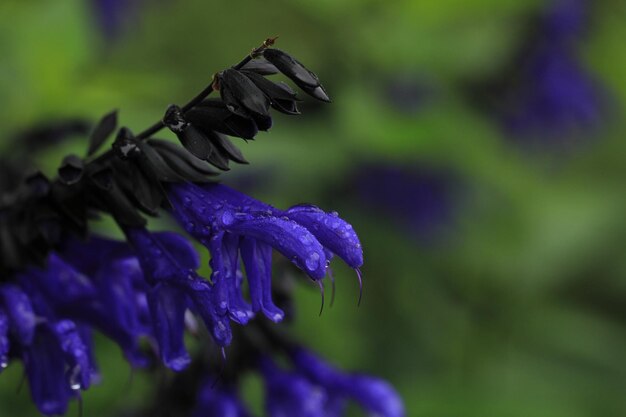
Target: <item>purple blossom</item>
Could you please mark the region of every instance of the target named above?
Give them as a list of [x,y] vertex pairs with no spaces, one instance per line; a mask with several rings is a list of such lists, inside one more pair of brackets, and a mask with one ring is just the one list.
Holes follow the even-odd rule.
[[199,265],[198,255],[187,240],[173,233],[152,234],[144,229],[128,228],[125,231],[131,246],[135,249],[146,281],[150,286],[147,295],[155,336],[158,342],[161,358],[164,363],[173,370],[182,370],[189,364],[190,359],[184,346],[185,312],[189,309],[199,314],[218,345],[223,346],[230,344],[232,336],[228,319],[223,313],[219,313],[213,301],[215,289],[210,283],[197,275],[195,271]]
[[129,18],[136,12],[136,9],[139,4],[139,0],[91,0],[93,12],[103,34],[108,39],[113,39],[118,36],[128,22]]
[[265,381],[266,395],[266,410],[269,417],[285,417],[289,416],[310,417],[328,417],[325,408],[328,401],[328,396],[324,389],[317,386],[302,375],[295,372],[289,372],[281,369],[268,358],[263,358],[260,367],[262,373]]
[[[245,324],[254,312],[261,312],[275,322],[282,320],[284,313],[273,303],[271,295],[271,248],[276,249],[321,285],[321,280],[325,277],[330,259],[334,253],[353,268],[358,269],[363,263],[362,249],[358,237],[350,225],[333,213],[327,213],[316,207],[299,205],[284,211],[280,210],[219,184],[194,185],[190,184],[178,184],[170,187],[169,194],[173,207],[173,215],[189,233],[204,244],[211,253],[212,280],[215,284],[215,303],[220,313],[228,313],[235,322]],[[251,307],[241,299],[241,276],[238,252],[245,268],[250,289]]]
[[579,132],[598,126],[603,112],[604,102],[603,92],[595,79],[580,62],[577,52],[578,41],[587,24],[588,4],[583,0],[556,0],[542,18],[538,36],[518,66],[520,70],[518,81],[505,92],[506,106],[501,110],[505,128],[515,136],[522,137],[569,137]]
[[324,361],[312,353],[297,347],[290,354],[295,368],[289,371],[282,369],[267,357],[262,357],[259,366],[265,382],[266,392],[266,409],[270,417],[296,416],[313,417],[339,417],[343,415],[349,400],[356,401],[369,415],[383,417],[403,417],[405,413],[403,402],[395,390],[386,381],[366,375],[344,373]]
[[443,229],[452,222],[458,185],[452,174],[438,169],[419,167],[403,167],[387,165],[367,165],[360,168],[351,183],[359,202],[363,207],[384,213],[385,217],[393,219],[412,235],[420,240],[428,242],[440,236]]
[[[69,400],[76,397],[78,390],[88,388],[98,377],[91,350],[90,333],[81,331],[81,326],[74,321],[59,317],[58,312],[40,289],[39,280],[42,276],[53,279],[58,276],[32,267],[18,276],[15,284],[5,284],[0,287],[3,302],[0,306],[0,353],[2,357],[2,367],[6,367],[9,354],[22,359],[28,379],[32,398],[41,412],[45,414],[62,414],[66,411]],[[61,272],[68,275],[73,273],[70,267]]]
[[311,381],[335,396],[345,399],[351,399],[355,401],[372,415],[383,417],[403,417],[405,413],[403,402],[398,394],[389,383],[378,378],[359,374],[347,374],[340,371],[328,364],[312,353],[302,349],[297,349],[291,355],[297,370]]
[[190,417],[249,417],[250,415],[237,396],[234,388],[230,387],[227,388],[217,387],[213,381],[208,380],[203,383],[197,396],[196,405]]

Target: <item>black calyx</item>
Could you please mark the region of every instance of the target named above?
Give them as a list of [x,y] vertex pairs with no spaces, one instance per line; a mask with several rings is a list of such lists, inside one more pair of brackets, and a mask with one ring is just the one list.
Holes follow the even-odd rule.
[[258,131],[255,121],[229,111],[225,104],[215,106],[199,106],[183,115],[180,107],[172,105],[168,108],[163,119],[164,124],[176,135],[181,143],[192,155],[201,160],[205,161],[222,170],[230,170],[228,165],[230,160],[240,163],[247,163],[240,152],[225,135],[213,129],[217,129],[229,133],[236,133],[243,136],[252,136]]
[[263,51],[263,57],[277,68],[282,73],[289,78],[304,91],[316,99],[327,102],[331,101],[316,75],[294,58],[288,54],[278,49],[268,48]]
[[234,69],[227,69],[217,74],[217,79],[222,100],[230,111],[243,117],[252,118],[256,123],[260,130],[267,130],[271,127],[272,121],[269,111],[270,105],[270,101],[264,93],[247,77],[239,71]]

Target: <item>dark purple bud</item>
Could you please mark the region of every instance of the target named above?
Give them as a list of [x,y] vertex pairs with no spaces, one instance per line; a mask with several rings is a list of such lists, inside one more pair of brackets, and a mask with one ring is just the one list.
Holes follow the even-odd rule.
[[239,71],[232,69],[226,69],[218,74],[218,78],[221,97],[229,110],[234,113],[244,117],[251,117],[257,120],[257,118],[266,119],[270,117],[269,110],[270,104],[269,100],[259,88],[247,77]]
[[304,91],[308,94],[319,100],[327,102],[331,101],[324,89],[321,85],[318,78],[314,73],[310,71],[302,64],[288,54],[278,49],[268,48],[263,51],[263,55],[265,59],[274,65],[285,75],[293,81]]

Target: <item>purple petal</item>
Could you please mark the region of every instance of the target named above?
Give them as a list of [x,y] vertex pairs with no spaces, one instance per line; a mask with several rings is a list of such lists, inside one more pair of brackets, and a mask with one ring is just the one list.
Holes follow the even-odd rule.
[[43,325],[35,336],[31,345],[23,350],[23,360],[29,383],[32,399],[41,413],[48,415],[65,414],[72,393],[65,375],[65,362],[63,358],[63,353],[54,335]]
[[190,242],[182,236],[176,233],[170,232],[159,232],[157,233],[153,233],[154,238],[173,256],[181,267],[196,270],[200,265],[200,259],[198,253]]
[[0,308],[0,374],[8,365],[9,358],[8,357],[10,345],[8,336],[9,328],[9,320],[7,316],[4,311]]
[[239,265],[239,245],[240,237],[229,234],[225,234],[223,242],[222,253],[224,257],[224,265],[225,263],[224,276],[228,287],[229,309],[230,318],[240,324],[244,325],[252,318],[254,314],[251,307],[243,298],[241,285],[243,277],[240,272]]
[[65,354],[66,361],[69,366],[68,372],[70,387],[74,390],[90,388],[92,367],[89,356],[88,348],[83,342],[76,326],[74,322],[70,320],[61,320],[51,327],[62,350]]
[[262,311],[266,317],[275,322],[281,321],[284,317],[284,312],[273,304],[271,293],[271,247],[247,237],[241,239],[241,252],[246,271],[249,284],[253,311],[257,312]]
[[265,379],[266,391],[266,406],[267,412],[270,417],[290,416],[311,417],[324,417],[327,415],[324,410],[327,400],[327,396],[326,392],[313,384],[302,376],[295,373],[285,372],[279,368],[268,358],[264,358],[261,362],[261,370]]
[[280,252],[315,280],[322,279],[326,273],[326,258],[323,247],[315,237],[305,228],[292,221],[264,215],[234,214],[225,210],[222,216],[222,224],[229,232],[256,239],[266,243]]
[[161,358],[165,365],[171,369],[177,371],[184,369],[190,362],[190,358],[184,346],[184,317],[187,306],[187,298],[185,293],[177,287],[163,283],[158,284],[148,292],[148,300],[152,317],[155,335],[158,343]]
[[196,311],[202,318],[207,328],[211,333],[216,343],[220,346],[226,346],[230,344],[232,340],[232,333],[227,315],[218,313],[213,303],[214,297],[212,290],[208,283],[202,280],[196,280],[187,284],[189,289],[189,295],[193,302]]
[[10,327],[21,345],[30,345],[34,338],[36,323],[36,317],[30,299],[18,286],[11,284],[5,284],[0,290],[0,295],[4,303],[6,313],[9,319]]
[[194,412],[191,415],[191,417],[205,417],[209,416],[230,417],[245,417],[249,415],[233,390],[216,387],[213,381],[206,381],[203,385],[199,392]]
[[327,213],[317,207],[308,205],[299,205],[291,208],[284,212],[285,216],[303,226],[311,232],[319,241],[323,246],[329,249],[337,255],[353,268],[359,268],[363,263],[363,251],[358,237],[350,224],[339,218],[337,212]]
[[393,387],[385,381],[380,379],[368,376],[355,375],[350,377],[350,382],[346,387],[345,394],[350,396],[371,414],[383,417],[405,417],[405,411],[403,401]]

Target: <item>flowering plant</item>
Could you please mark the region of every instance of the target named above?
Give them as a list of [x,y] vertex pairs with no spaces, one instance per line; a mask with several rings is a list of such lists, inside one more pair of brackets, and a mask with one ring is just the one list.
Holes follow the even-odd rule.
[[[17,359],[23,361],[33,401],[41,413],[51,415],[65,414],[69,402],[99,379],[93,348],[92,331],[99,331],[117,343],[132,367],[146,367],[157,360],[175,372],[191,367],[199,369],[191,387],[197,390],[197,401],[177,411],[180,415],[207,416],[249,416],[238,396],[237,384],[242,372],[257,370],[266,381],[266,413],[271,416],[343,416],[347,400],[353,399],[372,415],[394,417],[404,415],[402,403],[390,384],[369,376],[342,373],[284,335],[257,315],[279,323],[289,314],[289,294],[280,294],[281,302],[275,301],[277,292],[272,275],[272,249],[278,251],[319,286],[323,299],[326,276],[333,280],[329,262],[336,256],[355,269],[360,283],[363,252],[354,228],[336,214],[311,205],[297,205],[283,211],[247,196],[214,180],[219,171],[228,170],[230,162],[247,163],[228,136],[249,140],[272,126],[271,109],[290,115],[299,115],[297,94],[286,84],[265,78],[280,71],[306,93],[319,100],[330,101],[317,76],[290,55],[272,47],[276,38],[269,38],[237,64],[216,74],[210,84],[185,106],[169,105],[162,120],[137,135],[124,127],[118,129],[115,111],[103,117],[91,134],[85,159],[69,154],[58,169],[58,178],[50,179],[40,172],[28,173],[18,185],[1,193],[0,220],[0,366],[4,368]],[[206,348],[217,346],[223,353],[224,370],[216,376],[202,358],[192,359],[184,344],[185,330],[197,331],[196,317],[200,317],[207,331]],[[174,232],[152,232],[147,227],[146,217],[162,213],[170,214],[188,234],[210,250],[211,279],[199,276],[199,256],[187,237]],[[91,219],[110,214],[126,238],[118,241],[98,235],[89,228]],[[182,146],[152,137],[165,127],[175,134]],[[105,141],[115,133],[111,150],[98,153]],[[291,366],[284,370],[273,358],[283,355]],[[226,350],[236,338],[239,342],[227,356]],[[207,99],[212,92],[219,92],[219,99]]]

